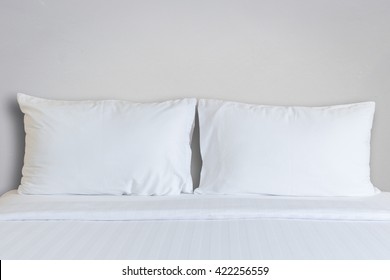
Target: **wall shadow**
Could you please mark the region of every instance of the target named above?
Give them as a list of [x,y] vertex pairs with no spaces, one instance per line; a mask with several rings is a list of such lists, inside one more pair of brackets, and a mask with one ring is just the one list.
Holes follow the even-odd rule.
[[12,128],[11,132],[14,134],[12,138],[17,142],[9,146],[13,149],[12,153],[13,157],[11,164],[10,173],[9,175],[11,187],[15,188],[19,186],[22,174],[22,170],[24,157],[25,143],[25,136],[24,125],[23,121],[24,115],[21,111],[17,102],[16,99],[8,100],[7,107],[7,111],[11,116]]

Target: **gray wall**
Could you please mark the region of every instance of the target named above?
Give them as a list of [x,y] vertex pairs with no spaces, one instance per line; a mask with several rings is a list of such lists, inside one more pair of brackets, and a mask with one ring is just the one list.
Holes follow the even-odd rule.
[[[22,168],[24,137],[21,114],[14,99],[17,92],[55,99],[126,99],[134,101],[155,101],[181,97],[194,97],[217,98],[263,104],[294,105],[326,105],[371,100],[376,101],[377,107],[372,143],[372,180],[382,190],[390,190],[390,95],[390,1],[364,0],[257,0],[177,0],[173,1],[143,0],[136,1],[126,0],[64,0],[60,1],[0,0],[0,193],[18,186]],[[195,160],[195,169],[199,168],[198,154]]]

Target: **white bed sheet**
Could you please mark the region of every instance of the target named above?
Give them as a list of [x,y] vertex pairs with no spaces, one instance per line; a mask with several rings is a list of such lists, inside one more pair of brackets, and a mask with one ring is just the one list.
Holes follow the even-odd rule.
[[257,195],[199,195],[157,196],[84,196],[66,195],[62,196],[52,195],[21,195],[14,191],[10,191],[1,197],[0,204],[0,220],[111,220],[123,221],[146,220],[202,220],[271,218],[294,219],[339,220],[347,220],[390,221],[390,193],[384,192],[368,197],[300,197],[267,196]]
[[262,196],[210,196],[188,195],[161,197],[67,196],[22,196],[13,191],[0,198],[0,259],[390,259],[390,193],[384,193],[364,198],[305,198]]

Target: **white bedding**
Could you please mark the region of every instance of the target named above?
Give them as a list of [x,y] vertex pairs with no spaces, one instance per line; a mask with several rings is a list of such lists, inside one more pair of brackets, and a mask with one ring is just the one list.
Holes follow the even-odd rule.
[[102,221],[167,220],[196,220],[273,218],[292,219],[347,220],[390,221],[390,193],[384,192],[368,197],[330,197],[304,198],[275,196],[247,195],[189,195],[167,196],[90,196],[20,195],[15,191],[11,191],[2,196],[0,206],[0,220],[91,220]]
[[0,198],[0,259],[390,259],[390,192],[363,198],[308,198],[261,196],[220,196],[188,195],[156,197],[128,196],[39,196],[18,195],[15,191],[11,191]]

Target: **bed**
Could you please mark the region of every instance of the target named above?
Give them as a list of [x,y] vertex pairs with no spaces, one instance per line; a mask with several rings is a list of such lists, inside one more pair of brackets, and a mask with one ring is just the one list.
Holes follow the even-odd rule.
[[356,198],[304,198],[246,195],[190,195],[145,197],[141,196],[31,196],[21,195],[13,190],[0,197],[0,259],[214,259],[390,259],[390,193],[383,192],[372,197]]
[[[19,94],[18,100],[25,117],[26,144],[22,179],[18,189],[6,193],[0,199],[0,259],[390,259],[390,193],[382,192],[372,185],[370,178],[370,140],[375,104],[368,102],[321,107],[289,107],[256,105],[225,101],[188,98],[157,103],[143,104],[112,100],[92,101],[64,101],[50,100]],[[200,144],[202,164],[200,185],[194,191],[191,174],[191,142],[196,110],[199,116]]]

